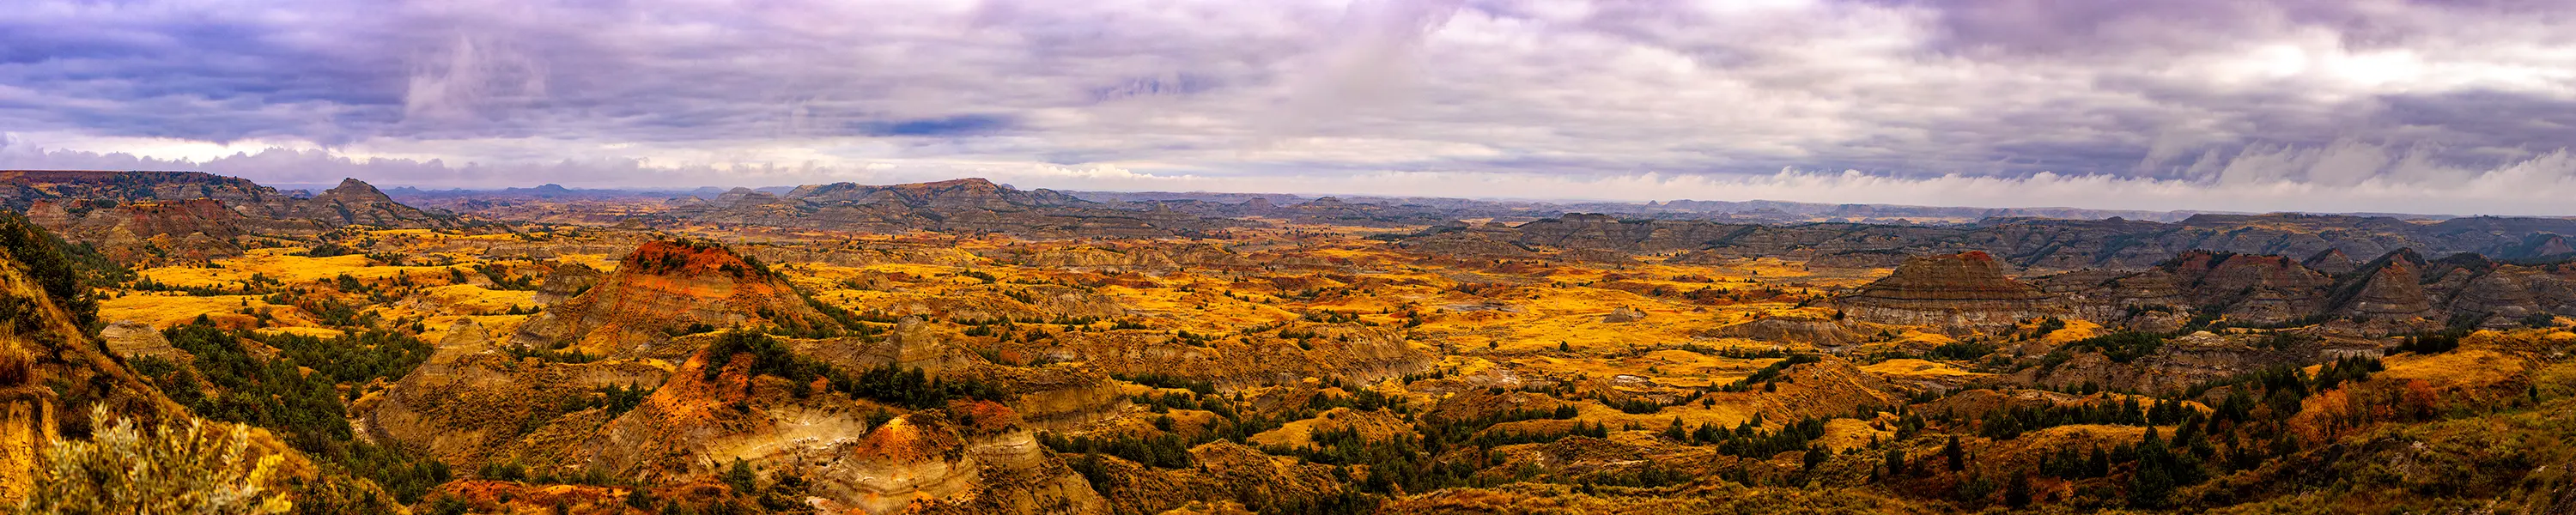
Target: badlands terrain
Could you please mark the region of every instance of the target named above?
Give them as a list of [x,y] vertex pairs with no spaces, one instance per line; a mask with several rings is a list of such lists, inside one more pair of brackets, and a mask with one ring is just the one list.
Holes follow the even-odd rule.
[[48,449],[106,438],[113,420],[192,421],[247,430],[248,452],[199,466],[254,473],[259,490],[307,513],[1950,513],[1999,511],[2190,513],[2576,513],[2576,264],[2576,220],[2110,212],[1691,202],[1627,205],[1025,190],[980,180],[659,193],[561,189],[384,192],[354,179],[320,192],[283,191],[235,178],[180,172],[0,172],[0,499],[40,507],[82,483]]

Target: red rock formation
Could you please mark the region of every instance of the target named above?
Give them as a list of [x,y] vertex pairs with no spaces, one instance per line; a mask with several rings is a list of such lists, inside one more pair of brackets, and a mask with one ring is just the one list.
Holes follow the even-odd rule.
[[764,266],[746,260],[721,245],[695,241],[660,240],[644,243],[621,260],[619,268],[583,293],[550,307],[523,325],[513,343],[537,349],[573,348],[596,355],[668,354],[658,347],[670,340],[670,334],[701,323],[713,328],[772,325],[804,329],[835,327],[837,322],[808,306],[788,282]]

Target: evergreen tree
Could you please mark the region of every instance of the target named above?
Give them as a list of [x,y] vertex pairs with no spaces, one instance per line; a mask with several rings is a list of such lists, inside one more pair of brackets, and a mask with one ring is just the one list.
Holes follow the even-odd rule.
[[1963,447],[1957,435],[1951,435],[1942,452],[1947,460],[1949,471],[1960,471],[1966,469],[1966,459]]
[[1892,477],[1902,475],[1906,465],[1906,456],[1904,450],[1895,448],[1887,450],[1884,457],[1884,464],[1887,474]]
[[2025,472],[2017,474],[2007,487],[2005,494],[2005,503],[2010,507],[2018,509],[2028,506],[2032,500],[2032,496],[2029,473]]

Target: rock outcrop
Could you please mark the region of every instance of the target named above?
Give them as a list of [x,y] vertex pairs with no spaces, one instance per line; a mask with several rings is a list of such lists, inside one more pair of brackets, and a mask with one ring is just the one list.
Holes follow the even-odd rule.
[[2033,280],[2054,301],[2084,319],[2151,332],[2177,329],[2193,312],[2222,314],[2222,321],[2243,325],[2293,325],[2340,319],[2371,321],[2374,333],[2399,332],[2436,327],[2459,319],[2502,328],[2538,313],[2568,314],[2576,308],[2576,268],[2558,264],[2516,264],[2488,260],[2476,254],[2458,254],[2429,262],[2403,248],[2335,275],[2309,267],[2306,263],[2335,264],[2334,255],[2314,256],[2302,263],[2291,263],[2284,257],[2191,251],[2145,271],[2087,270],[2052,275]]
[[433,215],[395,201],[371,185],[353,178],[347,178],[335,187],[307,199],[286,203],[283,212],[270,215],[279,218],[314,221],[332,228],[357,225],[387,228],[407,228],[440,227],[454,225],[453,217],[442,217]]
[[2298,338],[2294,344],[2284,346],[2271,344],[2271,335],[2243,334],[2222,335],[2201,331],[2192,334],[2165,339],[2155,353],[2136,358],[2131,362],[2119,362],[2102,353],[2077,353],[2065,362],[2018,371],[2011,377],[2014,383],[2043,385],[2059,388],[2079,388],[2087,385],[2139,392],[2175,392],[2196,385],[2238,377],[2279,364],[2310,364],[2330,361],[2351,352],[2329,346],[2324,339]]
[[2359,268],[2361,264],[2339,249],[2331,248],[2318,252],[2301,261],[2302,265],[2318,272],[2332,276],[2343,275]]
[[2002,262],[1983,252],[1970,251],[1962,254],[1915,257],[1898,267],[1893,273],[1835,301],[1852,319],[1866,322],[1973,330],[1988,330],[2011,326],[2024,320],[2056,314],[2059,310],[2040,289],[2004,276]]
[[533,299],[538,304],[551,305],[575,298],[597,285],[607,275],[597,269],[577,262],[562,262],[555,265],[541,282]]
[[720,244],[694,240],[658,240],[644,243],[622,258],[617,269],[578,295],[556,303],[521,325],[512,344],[540,350],[573,349],[593,355],[612,356],[685,354],[687,350],[659,349],[675,335],[698,329],[777,326],[809,331],[834,331],[840,323],[812,308],[784,278],[765,266],[745,259]]
[[1509,233],[1489,230],[1461,229],[1407,240],[1400,243],[1401,248],[1421,253],[1458,258],[1520,258],[1534,256],[1534,252],[1512,241]]
[[128,320],[121,320],[110,324],[101,330],[100,338],[110,353],[127,360],[148,357],[155,357],[177,363],[186,363],[194,361],[194,356],[173,346],[156,328],[144,323]]
[[1229,497],[1238,502],[1270,505],[1311,506],[1345,491],[1346,484],[1333,478],[1331,466],[1267,454],[1255,448],[1220,440],[1189,449],[1190,458],[1199,466],[1183,469],[1157,469],[1113,457],[1096,461],[1107,481],[1092,485],[1108,499],[1116,513],[1160,513],[1194,503]]
[[2225,306],[2224,315],[2233,320],[2261,323],[2280,323],[2308,316],[2323,308],[2325,300],[2318,291],[2334,283],[2332,278],[2281,256],[2261,256],[2194,251],[2185,253],[2161,265],[2157,269],[2174,274],[2174,281],[2192,301],[2191,306]]
[[412,446],[449,465],[468,469],[488,463],[527,460],[561,448],[563,438],[586,433],[604,422],[604,414],[581,403],[603,388],[653,388],[663,383],[669,373],[648,363],[622,360],[570,363],[511,357],[474,334],[480,331],[457,328],[439,346],[429,360],[382,393],[352,406],[368,433]]
[[251,233],[279,236],[309,236],[345,227],[414,228],[455,227],[463,223],[456,216],[422,211],[394,201],[368,183],[347,178],[337,187],[307,198],[291,195],[242,179],[196,172],[0,171],[0,207],[27,212],[39,223],[73,240],[96,243],[118,259],[204,259],[237,255],[243,250],[238,238]]
[[68,239],[92,243],[111,259],[128,263],[156,261],[162,259],[204,260],[241,254],[244,250],[238,239],[244,235],[244,217],[212,199],[123,202],[110,199],[49,200],[35,200],[27,210],[30,219],[63,235]]
[[1098,513],[1105,504],[1085,480],[1039,446],[1031,432],[1016,428],[1017,414],[998,403],[956,400],[943,409],[907,410],[833,393],[794,393],[799,387],[779,377],[751,372],[755,357],[739,353],[721,363],[709,363],[710,355],[702,352],[683,363],[662,386],[632,410],[597,425],[565,450],[538,458],[567,467],[611,471],[617,476],[650,483],[670,483],[711,476],[733,460],[743,460],[772,475],[795,475],[826,512],[895,513],[907,510],[971,507],[978,513]]
[[2325,300],[2334,315],[2379,319],[2404,319],[2433,317],[2437,314],[2432,299],[2424,289],[2419,272],[2427,262],[2413,251],[2401,250],[2376,259],[2343,278]]

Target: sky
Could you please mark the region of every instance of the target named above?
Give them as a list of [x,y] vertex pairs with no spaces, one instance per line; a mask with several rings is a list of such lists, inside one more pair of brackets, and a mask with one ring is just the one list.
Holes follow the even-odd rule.
[[2576,0],[984,0],[10,0],[0,11],[0,169],[188,169],[285,184],[334,184],[342,177],[427,188],[764,186],[846,181],[875,184],[981,176],[1023,188],[1311,193],[1581,200],[1748,200],[2115,209],[2576,215]]

